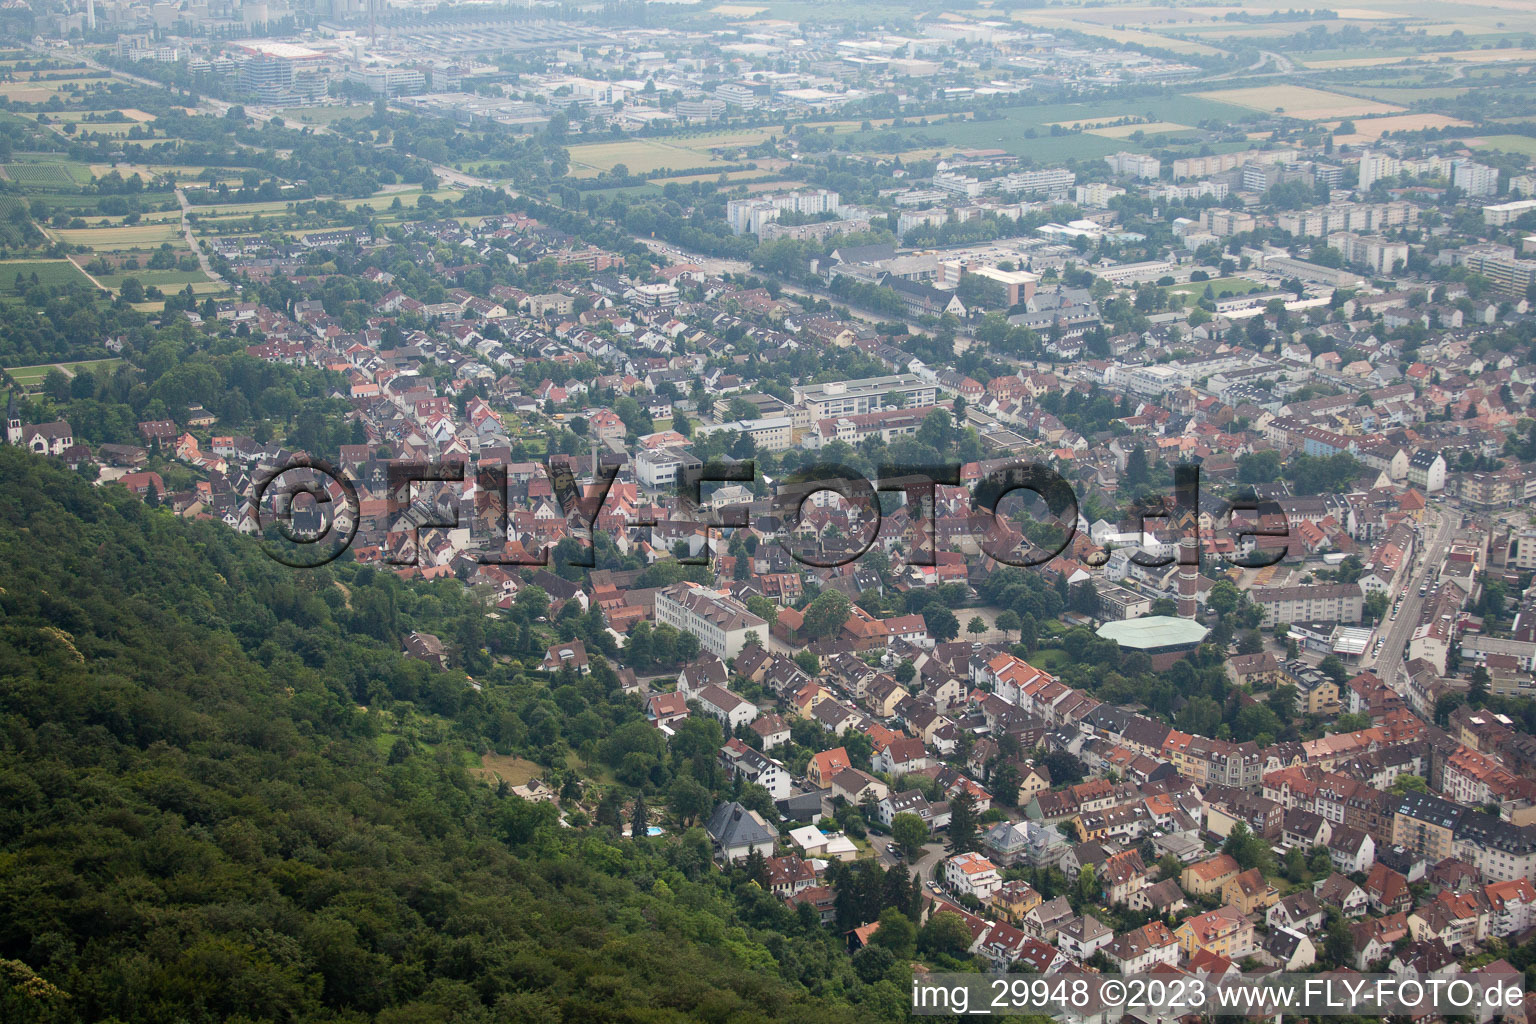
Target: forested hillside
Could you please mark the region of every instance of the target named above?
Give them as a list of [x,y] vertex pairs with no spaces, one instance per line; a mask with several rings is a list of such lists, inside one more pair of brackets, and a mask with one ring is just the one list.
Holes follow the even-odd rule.
[[[528,707],[547,708],[549,678],[535,675],[470,691],[460,673],[435,673],[398,655],[395,641],[353,627],[363,620],[332,573],[285,569],[219,523],[185,523],[114,486],[101,488],[16,449],[0,445],[0,1022],[260,1022],[846,1021],[902,1017],[904,964],[856,971],[837,938],[736,873],[717,872],[701,830],[665,840],[625,840],[612,827],[561,828],[552,805],[526,803],[477,779],[467,770],[487,722],[522,733]],[[629,715],[607,671],[561,687],[560,704],[609,732]],[[441,725],[433,743],[389,732],[405,711]]]

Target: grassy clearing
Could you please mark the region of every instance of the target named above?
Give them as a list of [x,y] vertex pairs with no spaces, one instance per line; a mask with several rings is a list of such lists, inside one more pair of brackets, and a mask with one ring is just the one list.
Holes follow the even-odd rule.
[[481,756],[479,767],[472,771],[489,784],[505,782],[510,786],[526,785],[530,781],[541,776],[544,770],[542,766],[534,762],[514,756],[486,753]]
[[1167,286],[1163,289],[1169,294],[1179,294],[1197,298],[1204,295],[1206,288],[1210,288],[1214,297],[1218,298],[1228,295],[1238,295],[1245,294],[1260,286],[1257,282],[1237,276],[1210,279],[1206,281],[1195,281]]
[[1519,154],[1536,158],[1536,138],[1519,135],[1492,135],[1467,140],[1468,145],[1477,149],[1486,149]]
[[1025,660],[1036,667],[1048,672],[1059,673],[1066,667],[1070,665],[1071,660],[1067,652],[1058,648],[1041,648],[1028,655]]
[[39,386],[51,370],[58,369],[71,376],[87,369],[95,373],[110,369],[123,361],[116,358],[104,359],[55,364],[43,364],[26,367],[11,368],[6,370],[20,387],[31,388]]
[[370,105],[344,105],[294,108],[281,109],[276,113],[287,123],[316,124],[330,124],[340,120],[363,118],[372,115],[373,109]]

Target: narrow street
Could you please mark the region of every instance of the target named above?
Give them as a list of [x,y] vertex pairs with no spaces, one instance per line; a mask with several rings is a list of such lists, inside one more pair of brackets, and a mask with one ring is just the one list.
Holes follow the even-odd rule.
[[213,269],[210,260],[198,241],[188,218],[192,208],[182,189],[178,187],[175,194],[181,208],[181,224],[184,237],[189,247],[197,259],[201,270],[212,281],[219,282],[224,279]]
[[1447,509],[1440,512],[1432,533],[1428,534],[1418,568],[1412,573],[1402,590],[1402,604],[1395,614],[1389,613],[1385,622],[1386,642],[1373,667],[1368,660],[1364,667],[1371,667],[1390,688],[1402,692],[1406,681],[1400,678],[1404,663],[1407,646],[1418,623],[1422,602],[1418,591],[1440,565],[1460,517],[1455,511]]

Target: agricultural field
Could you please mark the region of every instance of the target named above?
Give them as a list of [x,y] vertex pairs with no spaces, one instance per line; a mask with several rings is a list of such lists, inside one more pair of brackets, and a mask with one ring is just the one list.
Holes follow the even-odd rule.
[[[2,165],[6,179],[26,187],[68,189],[90,182],[88,165],[61,162],[15,162]],[[85,179],[78,180],[77,175]]]
[[33,274],[37,277],[37,283],[44,286],[64,286],[72,283],[92,287],[91,281],[75,264],[67,260],[0,260],[0,293],[11,298],[19,294],[15,284],[19,274],[27,287],[31,287]]
[[1465,87],[1446,86],[1400,87],[1385,86],[1381,87],[1361,87],[1352,85],[1351,89],[1375,100],[1388,103],[1411,106],[1414,102],[1457,98],[1469,90]]
[[156,248],[163,242],[171,242],[174,246],[185,247],[179,223],[168,222],[146,224],[99,227],[48,229],[58,240],[67,244],[85,246],[94,251],[106,252]]
[[[1048,31],[1072,31],[1112,41],[1124,45],[1146,46],[1181,54],[1205,56],[1221,56],[1225,51],[1213,46],[1156,32],[1087,23],[1074,11],[1072,15],[1044,14],[1034,10],[1011,11],[1012,20]],[[1115,8],[1111,13],[1115,21],[1124,23],[1126,11]]]
[[1331,118],[1351,118],[1404,112],[1403,107],[1302,86],[1278,85],[1195,93],[1200,98],[1264,112],[1282,112],[1289,116],[1307,120],[1321,120]]
[[[1052,126],[1099,123],[1131,116],[1140,117],[1153,124],[1168,123],[1183,125],[1207,120],[1229,124],[1250,119],[1254,114],[1250,108],[1196,96],[1181,96],[1165,98],[1137,98],[1129,112],[1124,101],[1100,101],[1007,108],[1002,119],[950,122],[902,128],[902,133],[939,141],[938,145],[916,146],[901,154],[903,158],[928,158],[955,149],[1000,149],[1019,155],[1036,155],[1047,143],[1054,158],[1092,159],[1127,149],[1145,149],[1158,132],[1148,131],[1149,124],[1130,125],[1130,135],[1139,129],[1147,133],[1140,144],[1126,137],[1112,138],[1096,133],[1080,132],[1051,136]],[[873,144],[873,132],[863,138]]]
[[[1335,142],[1353,145],[1373,142],[1384,134],[1391,132],[1423,130],[1429,128],[1452,128],[1469,126],[1467,122],[1444,115],[1427,113],[1423,114],[1407,114],[1354,121],[1355,131],[1351,134],[1335,136]],[[1341,122],[1324,122],[1323,126],[1335,130]]]
[[1147,123],[1128,125],[1115,125],[1085,129],[1091,134],[1112,139],[1125,139],[1140,133],[1150,137],[1155,135],[1176,134],[1197,130],[1190,126],[1168,121],[1156,121]]
[[56,96],[65,98],[77,89],[85,89],[104,84],[110,80],[107,76],[71,78],[55,80],[22,80],[11,82],[0,83],[0,96],[14,102],[29,103],[44,103]]
[[646,174],[668,168],[686,171],[717,163],[726,163],[711,152],[712,148],[753,146],[782,131],[768,129],[747,129],[747,130],[670,138],[642,138],[571,146],[569,150],[573,177],[591,177],[622,163],[632,174]]
[[[192,182],[207,183],[206,168],[184,165],[121,163],[110,164],[104,163],[95,163],[87,166],[93,178],[103,177],[115,171],[126,180],[136,174],[147,182],[165,174],[172,174],[181,182]],[[231,184],[238,184],[241,179],[239,173],[231,173],[221,180]]]
[[199,270],[190,271],[174,270],[141,270],[124,270],[110,274],[96,275],[96,280],[109,289],[118,290],[126,278],[135,278],[144,286],[157,286],[163,291],[180,290],[190,283],[196,292],[198,284],[210,283],[206,275]]
[[1332,70],[1376,67],[1404,62],[1415,63],[1473,63],[1480,64],[1514,62],[1536,62],[1536,50],[1517,48],[1490,48],[1473,50],[1420,52],[1416,53],[1378,55],[1367,57],[1348,57],[1336,59],[1316,59],[1304,61],[1305,66],[1310,68]]

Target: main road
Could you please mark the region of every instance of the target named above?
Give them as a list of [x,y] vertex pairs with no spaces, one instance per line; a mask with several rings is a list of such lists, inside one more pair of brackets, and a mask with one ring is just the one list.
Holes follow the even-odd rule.
[[1405,688],[1405,680],[1400,680],[1407,646],[1418,624],[1423,601],[1419,594],[1419,588],[1429,582],[1443,560],[1461,515],[1453,509],[1442,508],[1432,514],[1437,518],[1433,530],[1426,534],[1417,568],[1410,576],[1403,592],[1401,606],[1384,620],[1385,640],[1381,653],[1375,660],[1373,670],[1389,687],[1400,692]]

